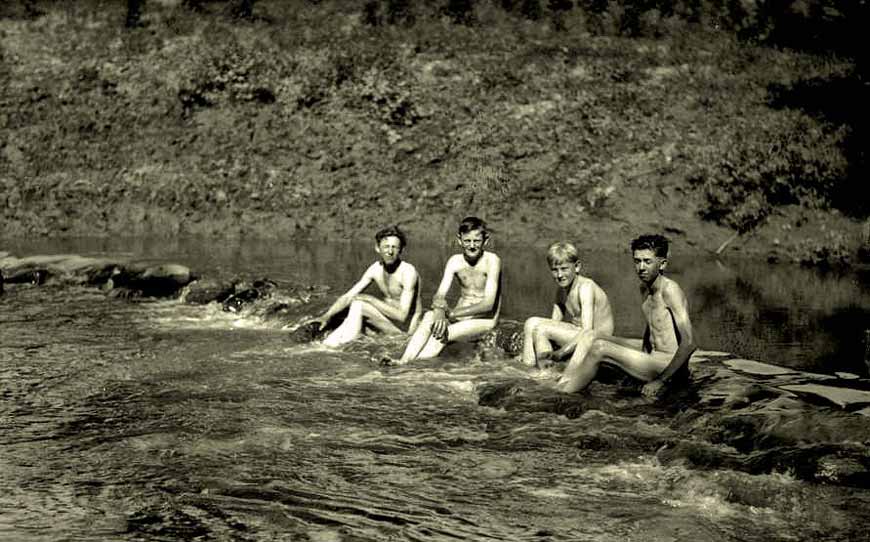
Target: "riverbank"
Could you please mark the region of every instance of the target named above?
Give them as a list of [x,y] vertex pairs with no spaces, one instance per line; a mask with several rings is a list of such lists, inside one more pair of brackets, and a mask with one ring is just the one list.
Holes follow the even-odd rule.
[[[537,19],[481,1],[464,24],[446,12],[414,3],[393,19],[386,3],[325,2],[300,5],[257,1],[253,20],[231,19],[219,3],[205,2],[197,12],[171,0],[147,3],[138,28],[123,28],[124,6],[93,1],[71,4],[29,2],[30,12],[5,11],[1,20],[3,97],[0,118],[6,134],[0,159],[3,237],[60,236],[173,236],[366,239],[383,223],[400,223],[416,239],[447,242],[462,215],[484,216],[507,244],[540,243],[571,237],[587,248],[622,248],[634,234],[663,230],[679,250],[716,251],[814,265],[853,264],[867,248],[866,201],[856,179],[864,157],[856,142],[866,124],[807,106],[807,89],[862,88],[853,59],[752,45],[710,24],[693,24],[650,11],[628,38],[617,14],[570,9],[554,19],[545,9]],[[840,91],[841,108],[848,108],[850,93]]]

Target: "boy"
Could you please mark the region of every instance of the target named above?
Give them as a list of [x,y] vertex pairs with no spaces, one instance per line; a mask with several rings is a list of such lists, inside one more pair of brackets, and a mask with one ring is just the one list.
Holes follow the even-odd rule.
[[[493,329],[497,323],[501,304],[501,262],[497,254],[484,250],[490,238],[485,222],[477,217],[467,217],[459,225],[457,237],[463,253],[451,256],[446,263],[442,280],[433,299],[432,309],[426,313],[398,363],[403,364],[415,359],[424,359],[436,357],[448,342],[476,337]],[[455,277],[460,285],[460,297],[453,309],[449,309],[446,298]]]
[[601,361],[613,363],[630,375],[646,382],[642,391],[645,396],[656,396],[668,381],[676,375],[683,378],[688,376],[687,362],[696,348],[685,294],[678,284],[663,274],[668,262],[668,240],[660,235],[644,235],[632,241],[631,248],[636,272],[641,282],[640,289],[643,299],[641,308],[647,323],[642,344],[642,350],[638,350],[631,340],[617,337],[595,338],[585,355],[577,348],[557,385],[559,391],[572,392],[585,388],[595,376]]
[[[546,361],[560,361],[571,355],[578,345],[585,351],[595,337],[612,335],[614,328],[612,310],[606,293],[591,279],[580,274],[582,267],[576,247],[572,243],[558,242],[549,246],[546,257],[552,274],[558,286],[551,318],[532,317],[525,321],[522,360],[527,366],[545,365]],[[552,342],[561,348],[552,352]],[[583,356],[586,352],[580,352],[577,356]]]
[[[366,270],[359,281],[333,303],[321,316],[311,320],[320,324],[319,329],[323,329],[332,317],[346,308],[348,312],[342,324],[328,335],[324,341],[325,345],[336,347],[349,342],[361,335],[365,325],[387,334],[403,333],[402,327],[410,334],[418,324],[422,311],[419,276],[414,266],[401,260],[401,254],[406,245],[406,236],[396,225],[377,231],[375,252],[381,257]],[[383,295],[383,300],[361,292],[374,281]]]

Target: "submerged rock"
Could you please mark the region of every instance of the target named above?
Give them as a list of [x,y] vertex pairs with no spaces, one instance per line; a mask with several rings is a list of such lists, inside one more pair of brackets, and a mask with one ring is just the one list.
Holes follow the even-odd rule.
[[190,269],[182,265],[172,263],[153,265],[130,263],[122,260],[103,258],[92,258],[66,254],[64,255],[45,255],[17,258],[6,255],[0,259],[0,267],[3,271],[6,284],[14,283],[40,285],[50,281],[57,284],[70,284],[98,286],[108,289],[119,289],[111,295],[126,297],[159,297],[175,295],[187,284],[195,278]]
[[288,337],[291,342],[296,343],[307,343],[317,340],[321,340],[326,336],[327,332],[326,330],[319,330],[319,323],[315,322],[311,322],[299,326],[289,332]]
[[509,356],[517,355],[521,353],[523,344],[523,323],[515,321],[503,320],[494,329],[483,336],[479,342],[484,348],[496,348],[502,351]]
[[236,286],[236,282],[220,282],[210,279],[204,280],[197,280],[189,284],[184,295],[184,301],[189,304],[198,305],[205,305],[212,302],[222,303],[235,293]]
[[255,301],[267,298],[271,296],[277,288],[277,283],[268,279],[260,279],[254,281],[249,287],[242,289],[237,288],[237,292],[226,299],[222,303],[224,311],[237,313],[242,311],[246,307]]
[[161,264],[147,267],[135,265],[127,267],[118,267],[117,271],[111,278],[113,288],[127,290],[128,296],[119,290],[116,294],[122,297],[169,297],[180,293],[181,289],[191,282],[195,278],[188,267],[177,264]]
[[50,271],[48,269],[38,268],[20,269],[4,272],[4,281],[8,284],[25,284],[40,285],[44,284],[50,275]]

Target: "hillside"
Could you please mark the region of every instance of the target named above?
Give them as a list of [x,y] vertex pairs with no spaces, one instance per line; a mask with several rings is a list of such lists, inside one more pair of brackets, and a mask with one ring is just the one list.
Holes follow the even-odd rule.
[[3,236],[182,235],[341,239],[366,238],[383,223],[400,223],[417,239],[448,240],[458,219],[470,213],[486,217],[503,241],[512,244],[570,238],[587,247],[623,247],[631,236],[648,230],[665,232],[681,248],[712,252],[730,240],[723,252],[822,265],[858,262],[868,246],[867,199],[859,181],[867,171],[862,138],[868,124],[857,99],[866,91],[859,61],[846,55],[774,47],[743,38],[713,19],[652,9],[633,14],[614,1],[599,12],[580,3],[485,1],[440,3],[260,0],[254,3],[253,17],[241,18],[223,2],[150,1],[143,5],[139,25],[127,28],[123,3],[103,1],[61,2],[32,0],[0,7],[2,148],[0,166]]

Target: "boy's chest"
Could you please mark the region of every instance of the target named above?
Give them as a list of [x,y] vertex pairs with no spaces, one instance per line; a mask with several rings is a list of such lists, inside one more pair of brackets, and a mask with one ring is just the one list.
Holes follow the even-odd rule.
[[401,295],[403,287],[398,277],[398,273],[388,274],[385,272],[381,272],[374,277],[375,282],[384,295],[391,297],[397,297]]
[[657,294],[646,295],[642,303],[642,310],[649,323],[654,324],[664,318],[669,318],[667,306],[661,296]]
[[462,285],[462,286],[476,288],[484,288],[487,278],[487,272],[483,269],[479,269],[469,266],[467,266],[460,269],[456,272],[456,275]]

